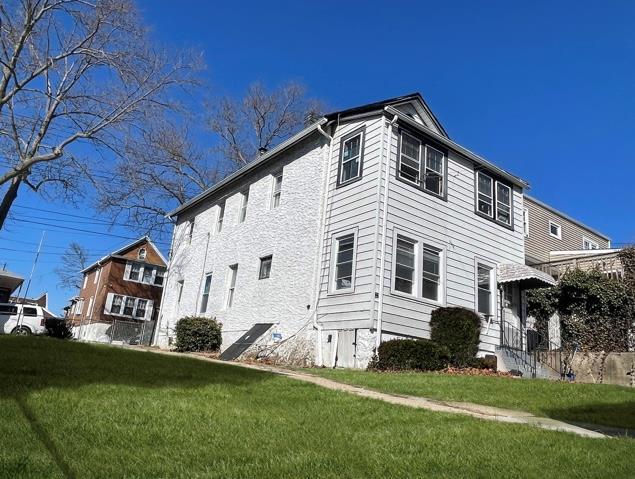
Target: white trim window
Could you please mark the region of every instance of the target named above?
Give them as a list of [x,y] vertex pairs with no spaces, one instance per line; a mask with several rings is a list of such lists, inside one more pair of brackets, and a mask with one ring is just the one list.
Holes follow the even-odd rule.
[[398,173],[400,178],[419,187],[420,180],[421,160],[421,141],[402,130],[401,135]]
[[162,287],[163,283],[163,278],[165,273],[165,269],[159,266],[128,261],[126,264],[124,272],[124,280],[134,282]]
[[596,242],[584,236],[583,237],[583,249],[586,250],[595,250],[599,249],[599,244]]
[[422,297],[439,303],[442,299],[441,297],[442,291],[441,275],[442,269],[442,250],[423,243],[422,264]]
[[241,193],[241,206],[239,212],[239,223],[243,223],[245,221],[246,217],[249,198],[249,189],[245,190]]
[[272,255],[268,255],[260,258],[259,273],[258,279],[261,280],[270,278],[272,263]]
[[403,293],[412,295],[416,290],[416,259],[417,241],[411,239],[401,235],[397,235],[396,244],[394,283],[394,290]]
[[206,274],[204,282],[203,292],[202,295],[200,309],[200,313],[206,313],[207,311],[210,293],[212,277],[212,272]]
[[397,295],[406,295],[414,299],[437,304],[444,304],[445,258],[444,248],[439,245],[434,245],[424,238],[417,238],[397,231],[394,238],[394,255],[392,292]]
[[135,298],[133,297],[125,297],[124,304],[123,312],[122,314],[126,316],[133,316],[133,315],[135,308]]
[[525,237],[529,237],[529,212],[528,208],[524,208],[523,211],[523,232]]
[[444,194],[443,188],[444,184],[445,155],[440,151],[426,144],[425,148],[426,152],[426,156],[424,176],[423,189],[438,196],[443,196]]
[[130,265],[130,269],[129,267],[127,278],[129,281],[140,282],[141,269],[141,265],[138,263],[129,263]]
[[84,276],[82,289],[86,288],[88,276],[88,273],[84,273]]
[[118,315],[121,314],[123,301],[124,296],[120,295],[113,295],[110,310],[110,314]]
[[480,213],[492,218],[494,217],[493,209],[493,188],[494,182],[491,177],[479,170],[477,173],[477,209]]
[[222,231],[224,219],[225,211],[225,202],[222,202],[219,206],[216,230],[218,234]]
[[273,176],[272,196],[271,203],[271,209],[276,208],[280,205],[281,201],[281,196],[283,177],[283,173],[281,172]]
[[97,284],[98,281],[100,276],[101,268],[97,267],[99,268],[96,268],[94,278],[93,284]]
[[162,268],[158,268],[157,267],[156,272],[154,279],[154,285],[162,287],[164,282],[165,270]]
[[136,305],[134,313],[134,317],[138,319],[141,318],[145,318],[145,317],[147,313],[147,308],[148,300],[144,299],[137,299],[136,301]]
[[349,138],[343,139],[340,157],[340,173],[339,184],[345,184],[361,177],[363,138],[364,132],[362,131]]
[[476,305],[477,312],[487,317],[496,315],[495,299],[495,269],[491,264],[485,263],[477,260],[476,267],[476,291],[477,289]]
[[332,278],[331,291],[338,293],[354,291],[355,271],[356,245],[356,231],[348,231],[334,235],[332,243],[332,272],[331,276]]
[[237,280],[238,264],[234,264],[229,266],[229,276],[226,306],[227,308],[231,308],[234,302],[236,283]]
[[506,225],[511,226],[512,196],[512,191],[510,187],[497,181],[496,184],[496,219],[497,221]]
[[562,232],[561,225],[550,220],[549,221],[549,235],[557,239],[562,239]]

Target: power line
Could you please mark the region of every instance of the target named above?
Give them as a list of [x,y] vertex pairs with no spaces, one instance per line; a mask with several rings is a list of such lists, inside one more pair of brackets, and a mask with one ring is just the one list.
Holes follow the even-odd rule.
[[[0,251],[1,250],[24,253],[36,253],[36,251],[30,250],[16,249],[10,248],[0,247]],[[40,254],[44,254],[61,256],[64,253],[56,252],[47,252],[41,251]],[[100,257],[104,255],[94,254],[89,254],[86,256],[95,257]]]

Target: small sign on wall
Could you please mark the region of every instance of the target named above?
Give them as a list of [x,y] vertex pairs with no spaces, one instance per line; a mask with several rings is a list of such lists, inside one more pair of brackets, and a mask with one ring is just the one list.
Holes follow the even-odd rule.
[[274,342],[278,342],[282,340],[282,333],[279,333],[276,332],[272,333],[272,339]]

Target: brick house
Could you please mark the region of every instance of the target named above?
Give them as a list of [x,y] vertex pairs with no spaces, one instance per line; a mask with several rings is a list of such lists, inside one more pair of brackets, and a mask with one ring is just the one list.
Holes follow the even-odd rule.
[[137,339],[139,335],[150,337],[160,304],[167,261],[158,249],[146,235],[132,243],[103,257],[83,270],[83,283],[78,295],[71,299],[71,303],[67,310],[67,317],[73,321],[78,339],[108,342],[115,340],[126,341]]

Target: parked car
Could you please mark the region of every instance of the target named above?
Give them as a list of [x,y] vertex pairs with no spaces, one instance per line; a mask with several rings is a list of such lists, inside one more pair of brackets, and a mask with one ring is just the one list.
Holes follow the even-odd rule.
[[45,324],[45,320],[42,308],[39,306],[26,304],[0,303],[0,332],[4,334],[29,335],[32,334],[44,334],[46,331]]

